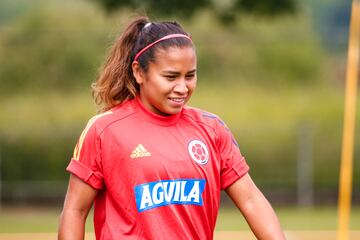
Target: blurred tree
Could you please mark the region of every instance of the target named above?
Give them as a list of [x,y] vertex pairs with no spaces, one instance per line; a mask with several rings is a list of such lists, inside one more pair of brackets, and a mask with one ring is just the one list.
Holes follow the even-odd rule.
[[101,4],[109,14],[119,8],[130,7],[130,8],[141,9],[152,13],[166,16],[173,15],[178,15],[184,17],[188,17],[194,15],[195,12],[200,9],[207,8],[213,10],[221,21],[228,23],[233,22],[236,18],[237,12],[247,12],[261,15],[272,16],[285,13],[294,13],[296,9],[296,0],[229,0],[225,1],[217,0],[199,0],[195,1],[191,0],[150,0],[146,1],[132,0],[92,0]]
[[93,80],[96,73],[97,68],[106,46],[106,37],[104,33],[105,29],[99,19],[91,21],[90,12],[79,13],[75,9],[66,11],[66,18],[63,17],[64,12],[44,8],[32,11],[18,18],[14,21],[10,23],[0,31],[0,94],[17,94],[20,89],[24,90],[27,89],[42,91],[51,89],[64,90],[68,91],[80,87],[89,86]]
[[306,4],[311,10],[313,21],[314,26],[316,31],[320,33],[321,39],[329,51],[336,53],[346,53],[347,48],[348,44],[348,33],[350,21],[351,9],[351,0],[340,1],[332,0],[325,1],[319,0],[306,0]]

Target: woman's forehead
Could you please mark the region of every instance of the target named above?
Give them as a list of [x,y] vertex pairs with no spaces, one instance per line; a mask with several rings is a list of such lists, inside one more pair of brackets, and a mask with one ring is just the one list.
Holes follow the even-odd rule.
[[194,48],[190,46],[185,46],[187,47],[169,47],[165,49],[158,49],[155,54],[155,60],[154,64],[158,67],[163,67],[175,65],[181,65],[193,67],[196,66],[196,53]]

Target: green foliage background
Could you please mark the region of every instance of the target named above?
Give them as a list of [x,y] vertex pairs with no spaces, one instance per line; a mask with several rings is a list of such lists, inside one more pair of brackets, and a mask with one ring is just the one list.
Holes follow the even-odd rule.
[[[299,149],[298,144],[300,131],[310,131],[314,172],[315,198],[317,202],[336,202],[341,143],[346,46],[340,44],[335,51],[325,44],[313,13],[313,5],[303,3],[297,14],[278,17],[260,17],[242,13],[234,24],[226,26],[216,20],[212,12],[205,9],[196,13],[191,19],[175,17],[192,36],[197,48],[198,58],[198,89],[189,104],[219,114],[232,130],[251,168],[251,175],[265,193],[276,198],[280,202],[294,202],[296,195],[296,165]],[[136,13],[127,9],[118,10],[109,17],[95,4],[90,1],[31,1],[15,1],[5,0],[0,3],[0,100],[1,106],[0,123],[1,175],[5,183],[3,193],[9,199],[15,198],[10,188],[11,183],[37,181],[63,181],[65,186],[68,175],[65,171],[77,139],[89,118],[97,112],[91,98],[90,85],[96,79],[98,71],[112,42]],[[359,202],[359,172],[359,134],[356,134],[354,189],[354,199]],[[149,14],[155,21],[163,19]],[[360,122],[359,110],[357,116],[357,127]]]

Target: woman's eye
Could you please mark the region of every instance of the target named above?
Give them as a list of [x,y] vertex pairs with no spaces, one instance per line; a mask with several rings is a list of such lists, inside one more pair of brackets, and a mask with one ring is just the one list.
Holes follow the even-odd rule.
[[187,78],[185,79],[193,79],[195,75],[193,74],[189,75],[184,76]]
[[165,78],[167,78],[169,80],[175,80],[176,78],[176,76],[172,76],[168,75],[170,76],[165,76]]

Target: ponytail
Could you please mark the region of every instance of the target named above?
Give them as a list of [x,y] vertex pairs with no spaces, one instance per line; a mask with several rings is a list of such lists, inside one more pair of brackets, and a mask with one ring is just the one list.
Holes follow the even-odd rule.
[[96,82],[92,84],[92,92],[95,103],[101,107],[100,111],[103,112],[128,99],[134,98],[139,90],[139,87],[133,75],[131,66],[134,53],[133,52],[138,36],[145,24],[149,22],[148,17],[139,17],[133,21],[116,41],[111,50],[107,60],[103,67],[99,77]]

